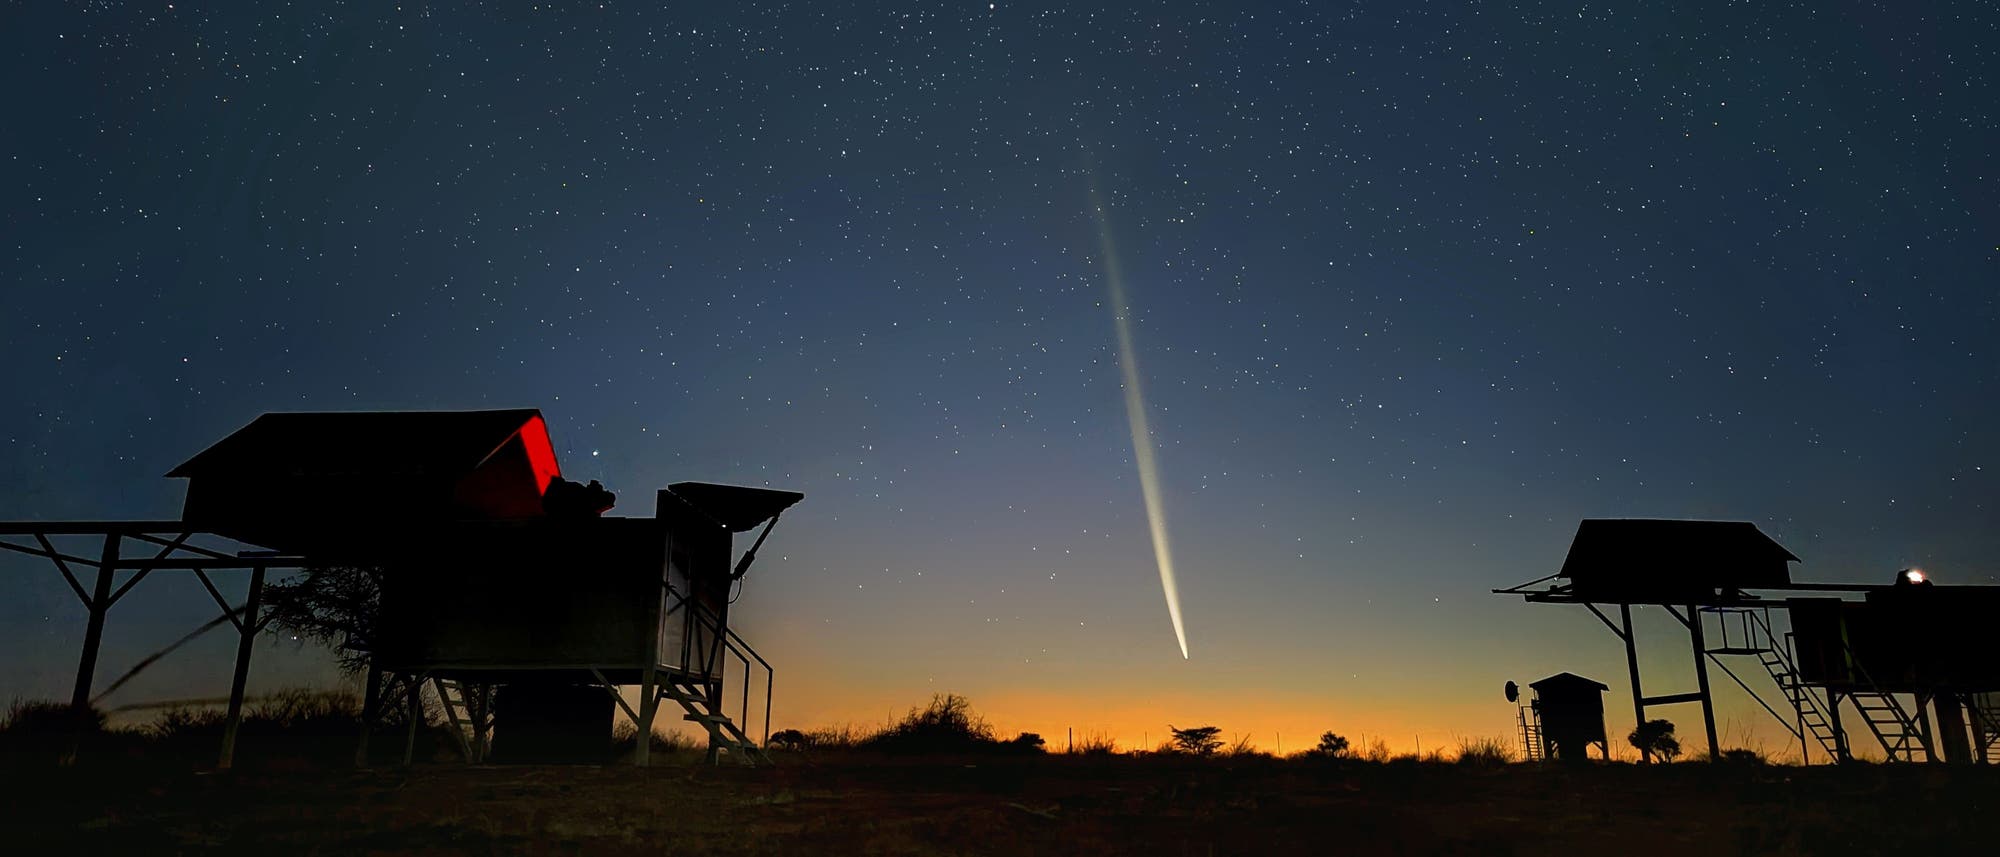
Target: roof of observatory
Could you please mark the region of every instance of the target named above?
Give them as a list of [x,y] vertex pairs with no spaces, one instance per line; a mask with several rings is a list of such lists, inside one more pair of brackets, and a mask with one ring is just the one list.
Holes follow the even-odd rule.
[[1642,519],[1589,519],[1581,521],[1559,575],[1569,579],[1574,596],[1638,603],[1687,603],[1686,596],[1721,589],[1781,588],[1791,584],[1789,564],[1799,558],[1748,522],[1730,521]]
[[[264,414],[165,474],[170,477],[270,475],[288,477],[375,475],[380,477],[457,476],[475,469],[519,434],[531,450],[551,450],[545,424],[538,409],[459,411],[285,412]],[[546,461],[536,460],[536,470],[555,470],[552,451]]]

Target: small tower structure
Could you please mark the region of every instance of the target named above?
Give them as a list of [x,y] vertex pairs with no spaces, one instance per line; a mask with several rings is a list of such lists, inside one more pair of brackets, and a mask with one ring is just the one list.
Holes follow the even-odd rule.
[[1609,688],[1605,684],[1567,672],[1562,672],[1531,683],[1536,696],[1531,704],[1542,745],[1542,758],[1553,758],[1569,763],[1579,763],[1587,760],[1587,748],[1596,744],[1601,758],[1608,759],[1608,746],[1605,729],[1602,696]]

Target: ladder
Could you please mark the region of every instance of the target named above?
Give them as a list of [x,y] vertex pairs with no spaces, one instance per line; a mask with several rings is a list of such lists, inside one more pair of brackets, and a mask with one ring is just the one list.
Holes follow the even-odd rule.
[[461,752],[469,763],[477,764],[484,761],[490,753],[492,716],[491,705],[491,686],[470,684],[461,680],[432,677],[432,683],[446,717],[450,731]]
[[1517,704],[1517,721],[1522,743],[1524,760],[1532,762],[1540,762],[1545,760],[1545,750],[1538,713],[1531,719],[1528,707]]

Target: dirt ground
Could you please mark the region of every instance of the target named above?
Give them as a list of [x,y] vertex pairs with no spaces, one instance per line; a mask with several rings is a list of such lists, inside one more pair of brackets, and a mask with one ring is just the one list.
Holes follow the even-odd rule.
[[1887,767],[1813,768],[1614,765],[1577,770],[1437,764],[1363,764],[1052,756],[978,761],[823,759],[764,768],[482,767],[435,765],[365,771],[313,769],[201,773],[112,769],[12,772],[0,788],[5,854],[248,853],[289,855],[368,854],[1141,854],[1145,855],[1314,854],[1646,855],[2000,853],[2000,768]]

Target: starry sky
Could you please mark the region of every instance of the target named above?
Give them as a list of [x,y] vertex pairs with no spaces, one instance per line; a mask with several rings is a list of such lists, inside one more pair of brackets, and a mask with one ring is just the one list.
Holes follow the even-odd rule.
[[[647,4],[365,4],[35,3],[0,12],[6,120],[0,123],[0,518],[172,518],[182,485],[159,474],[266,410],[542,407],[569,477],[602,480],[642,515],[653,488],[689,478],[801,490],[737,602],[737,626],[778,667],[778,727],[875,723],[941,690],[966,694],[1000,729],[1156,743],[1168,724],[1213,723],[1268,748],[1297,749],[1326,728],[1405,750],[1510,733],[1514,713],[1499,686],[1568,669],[1611,683],[1610,729],[1630,729],[1620,649],[1584,611],[1505,600],[1486,591],[1554,572],[1580,517],[1714,517],[1753,521],[1800,556],[1802,579],[1880,582],[1910,564],[1945,582],[2000,582],[2000,265],[1999,10],[1986,3],[1840,3],[1153,3],[1098,7],[1013,3],[726,3],[668,13]],[[66,697],[83,615],[62,579],[36,559],[0,559],[0,697]],[[1117,254],[1192,655],[1182,660],[1160,591],[1126,414],[1105,253]],[[150,579],[114,610],[100,675],[113,674],[213,613],[191,581]],[[218,635],[163,662],[109,704],[225,692],[231,643]],[[1691,689],[1692,667],[1669,618],[1642,613],[1652,694]],[[261,649],[251,690],[338,680],[316,652],[273,640]],[[1780,748],[1782,733],[1730,687],[1717,714],[1727,743]],[[1698,711],[1663,711],[1692,733]]]

